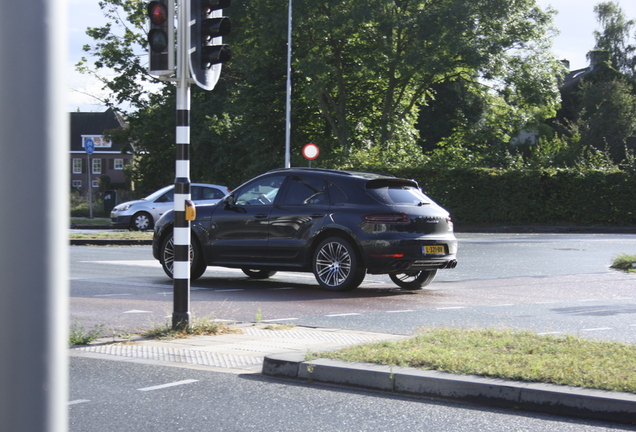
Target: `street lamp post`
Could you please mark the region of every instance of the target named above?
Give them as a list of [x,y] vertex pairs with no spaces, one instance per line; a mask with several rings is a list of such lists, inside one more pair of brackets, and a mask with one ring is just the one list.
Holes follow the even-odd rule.
[[292,36],[292,0],[289,0],[288,11],[288,35],[287,58],[287,75],[286,98],[286,139],[285,162],[285,168],[290,168],[291,164],[290,159],[290,147],[291,111],[291,58]]

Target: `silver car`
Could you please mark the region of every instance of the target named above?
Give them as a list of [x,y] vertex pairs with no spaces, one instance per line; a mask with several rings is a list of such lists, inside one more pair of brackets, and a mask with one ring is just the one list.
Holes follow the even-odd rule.
[[[153,228],[155,223],[161,216],[165,212],[174,208],[174,185],[169,185],[155,192],[140,200],[126,202],[118,205],[113,208],[110,215],[113,228],[129,228],[135,230],[148,230]],[[229,189],[225,186],[197,183],[191,183],[191,199],[197,204],[210,204],[218,202],[224,197],[230,193]]]

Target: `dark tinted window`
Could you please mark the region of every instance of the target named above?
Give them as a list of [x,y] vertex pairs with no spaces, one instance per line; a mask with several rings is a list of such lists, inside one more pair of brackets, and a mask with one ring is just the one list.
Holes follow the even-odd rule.
[[284,204],[287,205],[322,205],[327,204],[325,192],[325,180],[315,177],[308,177],[294,176],[291,180]]
[[348,198],[344,191],[339,187],[332,183],[328,183],[328,191],[330,199],[331,204],[335,204],[344,203],[348,202]]
[[391,185],[387,186],[377,187],[367,189],[369,194],[378,201],[384,204],[391,205],[406,205],[431,204],[432,202],[420,189],[410,186]]
[[236,205],[271,205],[275,199],[285,178],[284,176],[272,176],[259,179],[247,185],[236,193]]
[[197,186],[193,186],[191,195],[193,200],[203,200],[222,199],[224,196],[223,192],[215,188]]
[[161,197],[157,198],[156,202],[173,202],[174,200],[174,189],[172,189],[162,195]]

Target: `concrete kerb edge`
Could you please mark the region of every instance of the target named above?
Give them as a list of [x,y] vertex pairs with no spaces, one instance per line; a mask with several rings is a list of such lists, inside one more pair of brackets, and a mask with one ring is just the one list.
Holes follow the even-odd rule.
[[605,391],[547,384],[511,381],[473,376],[457,375],[433,371],[368,364],[342,362],[328,359],[315,359],[307,361],[304,354],[286,353],[265,356],[262,373],[269,376],[295,379],[310,382],[337,384],[391,392],[399,394],[420,396],[465,402],[477,405],[511,409],[619,423],[632,424],[636,423],[636,394]]

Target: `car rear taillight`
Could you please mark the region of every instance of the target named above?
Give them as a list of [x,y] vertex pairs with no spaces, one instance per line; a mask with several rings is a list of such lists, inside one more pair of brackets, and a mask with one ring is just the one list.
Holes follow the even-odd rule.
[[363,215],[362,218],[365,222],[374,223],[409,223],[410,221],[409,217],[405,214],[401,213],[381,213],[379,214],[371,214]]
[[453,231],[454,227],[454,225],[450,217],[447,217],[446,221],[447,223],[448,229],[449,231]]

